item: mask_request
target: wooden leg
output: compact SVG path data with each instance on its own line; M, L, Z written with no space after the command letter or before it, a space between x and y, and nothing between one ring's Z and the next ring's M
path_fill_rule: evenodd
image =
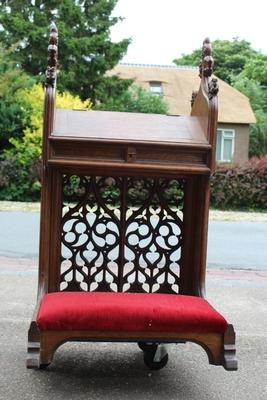
M34 369L39 369L40 367L40 333L35 321L32 321L28 332L28 342L27 357L26 364L27 368Z
M217 334L204 334L200 335L191 335L193 336L191 340L188 341L192 341L201 346L205 351L208 357L209 363L213 365L222 365L222 361L223 357L222 358L223 340L223 335Z
M44 332L41 332L41 347L40 352L41 368L43 368L47 366L52 362L54 354L59 346L63 344L66 341L65 338L60 335L60 332L53 333L48 331Z
M30 327L28 335L28 348L26 366L30 369L41 369L45 368L52 362L53 356L56 350L61 343L62 345L62 340L60 341L56 338L52 336L46 334L46 335L40 332L35 321L32 321Z
M235 338L235 332L233 327L230 323L227 330L224 335L224 347L223 345L224 350L223 365L225 369L230 371L232 370L236 370L238 369L238 365L236 357Z
M197 335L193 341L201 345L208 355L209 363L213 365L222 365L225 369L230 371L237 370L237 364L235 344L235 333L232 325L229 324L225 334Z

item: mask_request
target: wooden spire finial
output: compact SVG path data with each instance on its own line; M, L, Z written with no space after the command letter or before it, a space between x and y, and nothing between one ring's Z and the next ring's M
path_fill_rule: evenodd
M45 86L50 86L54 87L55 86L56 78L57 65L58 45L57 47L58 41L58 31L56 26L54 22L50 25L50 32L48 50L48 62L46 71L45 75L46 77L45 82Z
M211 43L209 38L205 38L203 42L202 51L202 58L199 67L199 73L201 78L204 77L209 77L212 75L214 62L212 55L212 50Z
M204 78L210 78L213 73L214 61L213 57L212 56L212 48L211 43L209 38L205 38L203 42L202 51L202 58L199 65L199 75L201 79ZM219 89L218 87L218 83L216 78L212 78L214 79L207 79L207 93L210 100L217 95ZM191 105L192 104L194 103L194 98L192 97Z

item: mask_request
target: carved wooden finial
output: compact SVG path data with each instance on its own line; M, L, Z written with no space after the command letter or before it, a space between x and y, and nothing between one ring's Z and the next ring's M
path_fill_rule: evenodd
M204 77L209 77L212 75L213 71L213 67L214 63L212 55L212 49L211 45L210 40L211 39L207 38L203 41L202 52L202 58L199 67L199 73L201 78Z
M209 38L207 38L203 41L202 52L202 58L199 65L199 75L201 79L204 78L210 78L213 73L214 61L212 55L212 48L211 43ZM215 96L217 95L219 89L217 79L213 78L212 80L208 79L207 86L208 96L210 100Z
M45 83L46 86L50 86L54 87L55 85L56 79L57 63L58 45L57 47L58 41L58 31L56 26L53 22L50 26L50 32L48 50L48 62L46 71L45 76L46 76Z
M218 80L215 78L213 78L208 84L208 95L210 100L215 96L218 94L219 89L218 84Z

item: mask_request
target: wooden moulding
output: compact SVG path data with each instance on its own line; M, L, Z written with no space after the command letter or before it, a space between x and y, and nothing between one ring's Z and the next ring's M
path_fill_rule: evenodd
M138 163L114 162L93 161L89 162L82 160L76 162L73 160L69 159L67 160L57 160L49 161L48 165L65 171L69 170L74 172L80 170L87 171L86 174L101 175L108 175L107 171L112 171L112 176L154 176L155 172L159 176L171 177L176 176L193 174L194 175L198 174L209 175L210 173L210 168L203 166L196 166L189 164L180 165L180 164L175 165L171 164L167 165L160 165L156 163Z
M159 171L166 168L170 172L189 168L197 173L210 172L209 164L210 154L211 149L209 145L199 147L182 146L184 147L172 146L148 145L120 143L105 143L64 139L53 138L51 140L51 148L48 161L48 164L52 166L62 165L66 166L75 164L77 166L81 165L88 166L99 163L103 166L111 167L120 164L123 169L132 169L137 171L141 168L154 171L156 167Z
M31 328L29 332L29 340L28 349L27 368L36 369L42 368L47 366L52 362L54 354L59 347L66 342L71 341L82 341L87 342L91 341L104 342L114 341L123 342L133 342L146 341L158 343L173 343L178 342L180 343L193 342L201 346L207 354L210 364L219 366L220 364L227 370L237 370L237 362L235 356L235 350L234 333L232 325L229 325L225 334L213 333L185 333L133 332L121 332L85 331L39 331L36 323L32 322Z

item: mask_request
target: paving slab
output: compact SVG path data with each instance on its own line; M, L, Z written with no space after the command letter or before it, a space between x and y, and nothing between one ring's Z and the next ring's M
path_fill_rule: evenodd
M1 257L0 265L0 400L28 400L103 400L124 400L151 399L178 400L266 400L267 396L266 388L267 312L266 306L267 294L267 273L263 271L236 271L210 270L207 275L207 299L230 321L234 324L237 334L237 350L239 365L239 371L229 372L220 367L210 366L205 352L196 344L168 345L169 361L166 367L159 371L149 371L143 363L142 354L136 344L106 343L67 343L58 349L54 361L46 371L27 370L25 366L27 331L35 303L37 283L37 259L14 259Z

